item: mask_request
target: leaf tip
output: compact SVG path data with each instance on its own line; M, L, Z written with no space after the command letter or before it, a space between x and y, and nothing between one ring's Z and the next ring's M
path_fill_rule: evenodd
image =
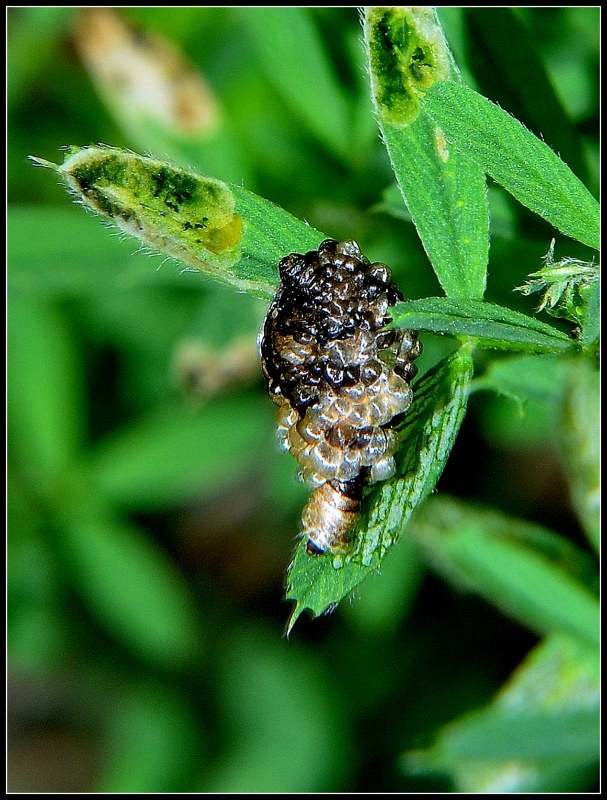
M448 79L451 71L448 49L434 10L427 7L372 7L365 12L365 34L368 43L373 92L380 116L386 121L398 125L407 125L414 121L419 112L421 96L438 80Z
M292 630L297 620L304 609L300 603L297 601L290 614L284 629L284 638L289 639Z
M27 158L36 166L53 169L54 170L58 170L58 165L53 162L47 160L33 155L28 155Z

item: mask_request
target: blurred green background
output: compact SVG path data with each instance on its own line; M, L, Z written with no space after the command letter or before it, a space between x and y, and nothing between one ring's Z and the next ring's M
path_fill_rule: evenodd
M441 293L397 190L372 114L357 9L129 8L103 19L73 8L10 8L8 12L8 191L9 203L8 478L9 792L201 792L429 792L458 790L457 774L413 775L401 758L406 750L430 746L439 727L488 702L540 637L434 570L421 551L406 540L387 559L384 571L330 616L298 622L289 641L281 636L290 609L281 597L306 491L294 479L295 462L274 445L274 406L265 395L254 347L265 304L137 249L70 202L54 175L27 162L30 154L58 162L62 145L104 142L146 153L246 186L335 238L357 238L367 257L388 263L407 299ZM464 79L518 118L556 150L593 192L598 192L599 8L449 9L439 13ZM547 526L585 550L586 540L572 508L555 432L555 401L550 391L521 408L509 398L485 391L476 393L438 490ZM539 267L554 231L491 185L492 237L487 299L532 314L534 300L511 291ZM161 118L162 81L146 111L146 70L164 63L173 89L190 70L206 79L207 89L191 89L204 107ZM454 347L447 339L426 334L420 368L424 371ZM587 259L587 249L568 241L562 253ZM114 59L119 63L109 83L98 70ZM579 776L581 787L592 787L593 771ZM478 354L479 373L489 356Z

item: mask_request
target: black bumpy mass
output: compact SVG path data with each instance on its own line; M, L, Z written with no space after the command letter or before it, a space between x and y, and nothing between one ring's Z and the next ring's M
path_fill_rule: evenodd
M281 283L264 323L260 345L262 364L269 394L279 407L279 438L300 462L302 477L316 489L304 513L304 533L308 538L308 553L343 550L357 516L363 485L386 478L393 473L397 438L392 428L395 418L404 413L411 401L410 381L418 371L413 362L422 350L415 331L382 329L390 320L387 309L403 298L385 264L368 262L356 242L325 239L316 250L304 254L292 253L279 262Z

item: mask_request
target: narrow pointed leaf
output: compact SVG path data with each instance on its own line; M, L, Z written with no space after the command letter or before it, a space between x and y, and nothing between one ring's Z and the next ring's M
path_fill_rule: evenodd
M559 421L560 441L565 469L569 481L571 501L586 534L596 551L600 552L600 508L601 494L600 473L601 409L600 374L597 362L578 359L569 363L564 382L564 401Z
M546 793L584 786L587 769L597 761L599 753L599 661L597 651L568 636L554 634L545 639L531 651L490 705L455 720L442 728L431 748L406 754L403 765L408 772L445 772L454 779L456 791L467 793Z
M370 68L372 93L379 124L399 186L421 240L445 293L449 296L482 298L485 286L488 254L489 229L487 195L483 171L463 153L447 146L440 118L429 116L425 111L423 94L436 81L460 81L459 75L432 7L374 7L365 9L364 30Z
M13 291L8 302L8 436L10 453L16 458L27 475L35 480L37 485L52 493L54 481L79 453L84 437L83 388L79 379L78 357L67 321L56 306L50 302Z
M211 401L194 414L178 405L161 409L115 432L99 444L90 459L89 466L99 491L104 498L116 505L138 508L166 508L226 485L251 468L251 461L270 432L264 425L266 405L260 398L237 397Z
M526 522L497 514L458 506L452 502L445 501L426 505L412 523L411 534L428 555L428 560L442 573L469 589L481 595L524 625L540 633L561 632L577 637L584 645L599 646L599 602L589 587L596 579L588 574L587 559L559 541Z
M553 327L521 313L496 304L472 300L455 300L437 297L399 303L392 310L393 326L432 331L456 336L473 337L479 346L510 350L528 351L538 353L561 352L573 346L572 340L565 334Z
M514 116L547 142L571 168L580 179L585 181L588 173L580 133L563 104L560 95L562 84L559 80L559 93L555 89L556 82L548 75L546 52L538 44L539 30L522 17L518 8L493 6L485 7L476 6L463 9L470 44L475 43L468 51L471 63L478 76L482 93L499 104L504 104ZM478 88L474 83L467 81L467 85Z
M262 66L268 77L296 115L313 135L345 163L351 160L352 125L350 120L351 112L345 91L329 59L327 49L315 25L310 7L277 7L244 7L240 12L256 47Z
M201 642L199 620L185 579L158 546L137 527L115 519L105 510L84 480L74 474L71 482L86 493L81 499L62 510L61 543L66 571L71 575L91 613L114 635L135 653L149 662L170 667L186 662L199 649Z
M440 125L449 146L473 161L524 205L545 219L565 234L599 250L599 205L592 195L564 162L544 143L506 112L470 88L442 80L433 86L424 99L424 108L434 122Z

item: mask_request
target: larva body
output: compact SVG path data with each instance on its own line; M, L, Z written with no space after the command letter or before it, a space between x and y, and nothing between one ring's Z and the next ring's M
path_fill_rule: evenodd
M307 550L311 555L344 551L357 518L364 485L385 479L393 473L397 437L391 426L410 404L412 395L409 383L418 370L413 363L422 350L414 330L380 330L389 322L388 307L403 299L384 264L368 262L355 241L325 239L316 251L285 256L279 263L281 283L264 323L260 343L262 364L269 394L278 406L278 436L284 448L292 453L301 465L300 475L314 490L302 516L303 534L307 539Z

